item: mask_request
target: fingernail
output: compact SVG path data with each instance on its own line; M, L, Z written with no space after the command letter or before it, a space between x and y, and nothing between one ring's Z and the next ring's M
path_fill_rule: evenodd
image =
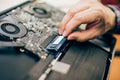
M65 36L67 36L67 32L65 30L63 33L63 36L67 37Z

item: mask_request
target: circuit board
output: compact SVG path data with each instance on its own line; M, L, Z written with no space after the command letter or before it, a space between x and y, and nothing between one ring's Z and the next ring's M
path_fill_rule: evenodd
M18 7L15 9L7 13L4 17L0 18L0 34L1 38L0 38L2 42L2 46L17 46L21 47L20 50L21 51L26 51L26 50L31 52L41 58L46 58L48 54L47 52L41 44L47 39L51 36L55 37L56 33L58 32L59 24L60 23L62 19L65 14L65 13L45 3L40 3L32 2L27 5ZM50 42L50 41L51 40L47 41Z

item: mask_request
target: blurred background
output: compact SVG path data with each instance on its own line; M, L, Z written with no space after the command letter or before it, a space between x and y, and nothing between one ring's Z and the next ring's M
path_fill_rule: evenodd
M117 41L115 51L115 56L113 60L112 66L110 72L109 80L120 80L120 75L119 77L120 73L120 68L119 70L120 66L120 35L114 34L114 35L117 39ZM80 0L38 0L38 2L45 2L54 6L55 7L56 7L65 12L67 12L69 8L77 2ZM12 7L21 3L25 1L28 1L26 0L0 0L0 12Z

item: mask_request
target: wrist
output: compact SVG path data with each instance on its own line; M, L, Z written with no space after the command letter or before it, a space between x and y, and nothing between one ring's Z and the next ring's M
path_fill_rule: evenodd
M111 33L113 34L113 30L114 29L116 22L115 23L116 16L114 12L107 6L104 5L103 10L104 8L104 14L105 28L105 33L110 31L110 34ZM111 32L111 29L112 31L112 32Z
M116 15L113 10L110 9L112 8L106 7L109 9L108 12L108 18L107 18L109 21L110 25L110 29L113 29L115 27L116 23Z
M116 33L120 34L120 11L118 7L119 6L112 5L108 5L109 8L114 12L115 16L115 27L111 30L115 33Z

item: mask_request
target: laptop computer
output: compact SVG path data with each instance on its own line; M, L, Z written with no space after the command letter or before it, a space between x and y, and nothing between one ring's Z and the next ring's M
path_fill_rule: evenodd
M1 10L0 15L0 66L0 79L5 80L9 80L7 79L14 80L67 80L104 80L108 79L110 67L114 53L114 46L116 41L114 37L111 36L113 35L106 34L95 39L85 42L82 43L74 41L68 41L57 33L59 28L59 24L64 16L66 14L65 13L49 4L39 2L35 0L30 1L27 0L13 5Z

